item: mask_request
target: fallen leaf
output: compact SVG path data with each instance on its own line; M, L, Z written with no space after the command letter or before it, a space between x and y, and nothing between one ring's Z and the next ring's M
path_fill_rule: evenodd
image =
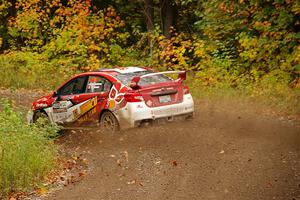
M85 165L88 165L89 162L88 161L85 157L82 161Z
M128 152L126 151L122 152L124 153L127 163L128 161Z
M118 160L116 161L119 167L120 165L121 167L121 163L120 159L116 159Z
M79 175L79 177L85 176L86 174L86 172L84 171L82 171L78 173Z
M47 193L48 191L46 188L42 187L40 189L39 187L38 193L41 195L43 195Z
M173 160L172 163L173 166L177 166L177 161L175 160Z
M72 159L75 160L79 159L78 158L77 156L73 155L72 154Z
M269 188L273 187L272 183L271 182L267 182L266 187Z
M133 180L128 182L126 183L130 185L132 184L135 184L136 182L136 180Z

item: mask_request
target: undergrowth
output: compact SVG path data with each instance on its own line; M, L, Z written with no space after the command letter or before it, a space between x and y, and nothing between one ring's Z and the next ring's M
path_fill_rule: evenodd
M2 108L0 112L0 199L13 193L28 191L38 187L47 175L53 168L55 164L56 150L57 149L50 137L56 134L56 129L46 125L34 125L30 126L25 123L21 114L13 110L11 105L6 101L2 104Z
M227 75L211 76L209 77L214 77L215 80L209 80L204 77L193 77L189 76L186 82L189 86L192 94L195 99L228 100L233 99L238 100L241 102L249 103L253 103L274 109L274 111L283 112L290 114L300 114L300 89L294 88L289 87L289 79L282 72L279 74L277 73L269 74L265 76L258 80L254 81L248 78L237 78L236 76L227 74Z

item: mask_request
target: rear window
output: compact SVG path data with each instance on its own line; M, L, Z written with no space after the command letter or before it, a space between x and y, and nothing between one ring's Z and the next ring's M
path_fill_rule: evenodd
M172 81L174 80L169 77L161 74L159 75L151 76L142 78L139 83L139 85L143 86L146 85L151 85L166 82ZM115 77L123 83L124 85L129 86L130 82L134 76L140 76L152 73L154 72L148 71L142 71L140 72L129 73L123 74L117 74Z

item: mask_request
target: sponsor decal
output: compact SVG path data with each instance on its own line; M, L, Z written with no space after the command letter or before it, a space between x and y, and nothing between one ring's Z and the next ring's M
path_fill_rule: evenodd
M81 114L83 114L90 110L94 107L96 106L97 102L97 96L96 96L93 98L88 100L87 102L80 106L80 110Z
M126 102L127 103L124 98L124 95L127 89L127 87L119 82L118 82L114 84L109 94L109 97L107 102L107 106L110 110L114 111L126 106Z
M43 108L49 106L47 104L43 103L37 103L36 106L38 108Z
M79 121L80 123L86 121L93 115L96 113L96 107L95 107L89 111L82 116L78 119L78 123Z
M65 120L66 119L68 115L67 116L67 112L62 112L64 113L52 113L54 114L53 117L54 122L60 122L61 120L61 122Z
M55 108L57 109L53 109L53 113L58 113L67 112L67 108Z
M137 105L138 110L139 108L143 108L143 106L141 105Z
M151 107L153 104L154 103L150 100L149 99L146 103L147 105Z
M72 102L71 102L67 100L66 101L62 101L56 102L52 105L53 109L53 113L60 113L67 112L68 108L72 107L73 106Z
M66 109L72 106L72 103L69 101L60 101L53 104L53 106L54 109L65 109L66 107Z
M73 105L70 101L66 101L56 102L53 106L53 118L54 122L73 122L77 120L78 119L80 119L80 121L84 121L88 119L89 117L95 113L96 113L97 97L98 96L96 96L92 98L87 100L86 101L76 105L72 106Z

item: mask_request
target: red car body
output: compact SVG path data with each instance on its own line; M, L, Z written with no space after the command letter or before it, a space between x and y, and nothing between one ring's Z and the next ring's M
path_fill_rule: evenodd
M150 68L134 67L124 67L126 68L104 69L99 71L82 73L75 76L63 83L57 90L50 94L40 98L32 103L32 109L27 116L30 123L34 122L41 116L46 117L51 123L62 124L66 127L70 126L72 127L95 126L104 125L108 128L114 131L120 127L123 128L136 127L140 125L144 122L147 122L162 118L170 120L178 116L192 116L194 111L194 103L187 86L182 83L185 78L185 72L164 72L154 73ZM176 80L170 78L165 74L175 74L180 74Z

